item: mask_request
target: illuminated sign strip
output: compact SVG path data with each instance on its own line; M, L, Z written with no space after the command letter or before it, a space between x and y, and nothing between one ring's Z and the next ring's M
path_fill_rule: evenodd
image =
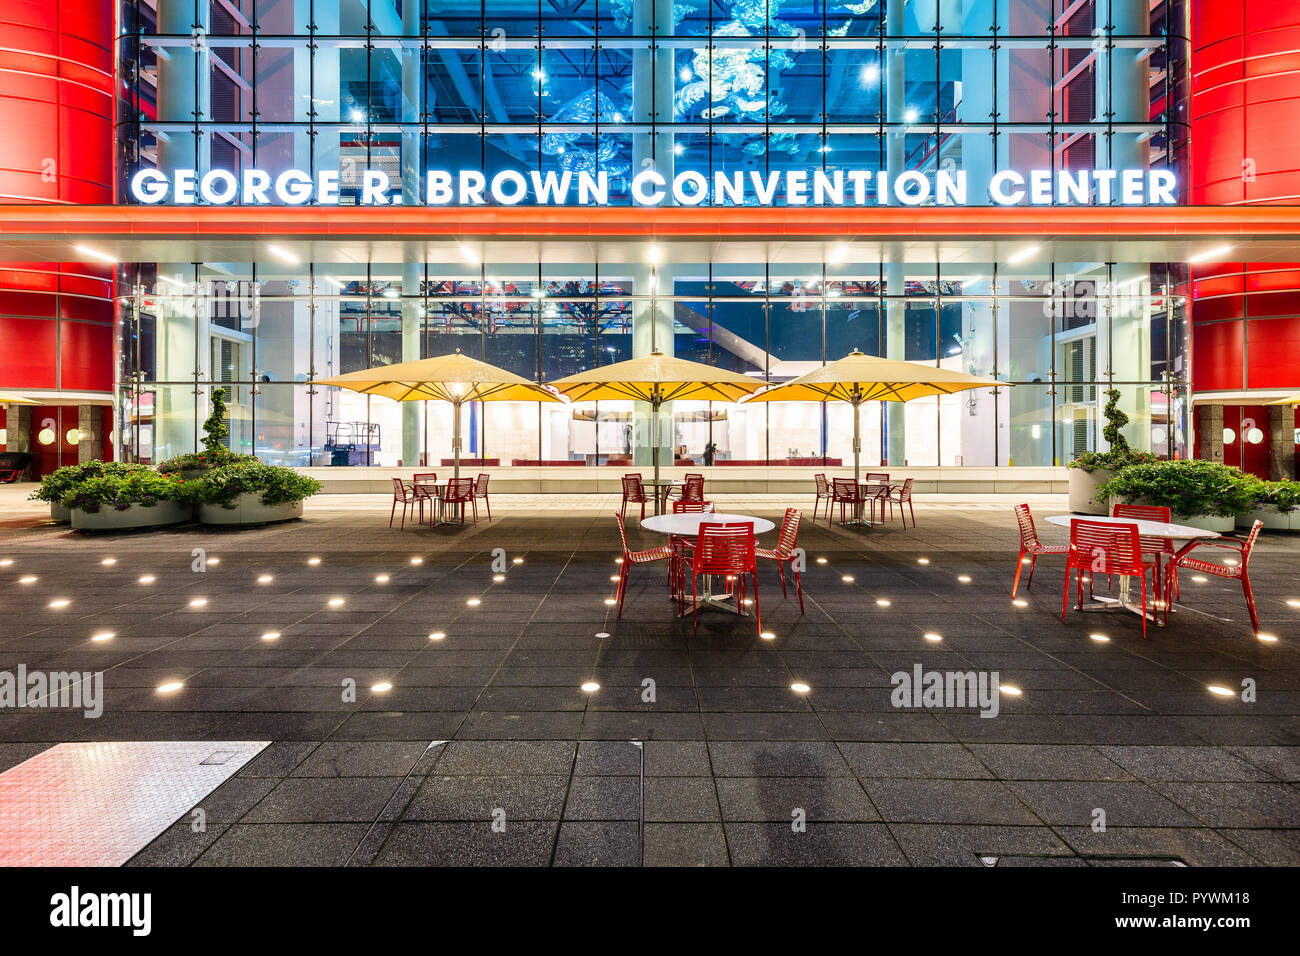
M778 205L824 207L904 205L964 206L972 203L966 171L929 173L910 170L891 177L889 172L857 169L825 171L715 172L711 180L703 173L688 169L669 179L652 168L639 172L628 184L627 195L633 205L652 207L671 201L676 205ZM131 178L131 196L143 204L212 205L340 205L342 189L339 170L321 170L314 176L293 168L276 174L253 168L238 174L225 170L176 169L171 177L156 169L141 169ZM1173 171L1164 169L1000 171L990 177L977 204L1015 205L1176 205L1177 180ZM427 170L423 203L430 206L519 205L532 196L534 206L610 206L611 186L607 173L502 170L489 178L479 170ZM360 175L355 203L367 206L401 205L404 198L385 171L365 169Z

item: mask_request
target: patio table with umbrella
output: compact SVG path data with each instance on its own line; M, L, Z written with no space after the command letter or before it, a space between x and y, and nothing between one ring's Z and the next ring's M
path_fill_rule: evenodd
M648 355L602 366L557 380L550 385L574 402L612 400L630 400L648 402L652 411L652 453L654 465L655 513L660 513L659 412L665 402L682 399L734 402L761 386L761 382L736 372L666 355L656 350Z
M459 478L461 439L461 408L466 402L508 401L557 402L563 401L553 391L506 370L464 355L457 349L455 353L372 368L314 380L313 384L342 387L367 395L377 395L399 401L445 401L453 406L453 441L454 477Z
M893 401L906 402L916 398L947 394L983 387L996 387L1010 384L936 366L866 355L856 349L848 355L783 384L771 386L748 397L746 402L780 402L793 401L814 402L841 401L853 405L853 426L854 484L860 488L860 408L863 403L873 401ZM862 518L862 502L858 501L853 524L871 524Z

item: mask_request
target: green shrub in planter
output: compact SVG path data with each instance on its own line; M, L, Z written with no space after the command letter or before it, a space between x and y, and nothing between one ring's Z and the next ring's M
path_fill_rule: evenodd
M152 507L163 501L183 501L183 481L168 475L163 475L146 468L124 474L111 474L86 478L75 485L60 502L69 508L93 514L107 508L125 510L133 505Z
M1255 478L1252 484L1252 492L1257 503L1263 505L1271 505L1284 515L1300 507L1300 481L1286 479L1278 481L1268 481Z
M1236 468L1213 462L1196 460L1178 460L1130 465L1099 487L1098 496L1102 498L1117 498L1127 503L1142 503L1169 507L1175 515L1186 517L1205 515L1221 517L1234 517L1252 510L1256 504L1255 479Z
M29 495L29 499L43 501L52 504L62 504L64 499L81 484L89 479L109 476L119 477L142 472L152 472L147 465L120 462L105 462L99 460L75 465L63 466L41 478L40 487Z
M296 503L317 493L322 487L320 482L288 468L268 465L255 460L238 462L211 469L198 478L184 482L183 494L186 500L196 504L216 504L226 508L234 508L239 497L245 494L257 494L262 504L268 505Z
M211 392L211 412L203 425L204 434L202 441L204 448L202 452L182 454L158 463L157 470L162 473L196 475L209 470L233 464L259 461L254 455L232 453L227 446L229 431L226 419L225 389L218 387Z

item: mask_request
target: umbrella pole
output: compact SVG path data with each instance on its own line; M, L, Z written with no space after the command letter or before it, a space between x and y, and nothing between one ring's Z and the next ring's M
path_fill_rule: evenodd
M453 438L454 478L459 478L460 452L461 443L460 428L460 416L461 406L459 402L453 402Z
M654 467L655 514L659 516L661 512L659 483L660 475L659 451L658 446L659 432L658 428L661 401L653 397L651 402L652 410L651 420L652 438L652 455Z
M854 480L855 488L860 498L861 493L860 474L860 450L861 446L860 431L860 404L857 400L853 404L854 435L853 440L854 464ZM863 503L860 499L856 506L856 523L862 523L862 509Z

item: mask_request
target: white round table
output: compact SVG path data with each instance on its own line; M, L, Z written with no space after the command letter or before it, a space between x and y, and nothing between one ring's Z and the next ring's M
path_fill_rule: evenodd
M701 523L722 524L752 523L755 535L773 530L775 525L772 521L758 517L739 514L704 512L687 513L655 515L640 522L640 528L659 533L694 538L698 536ZM679 617L693 612L698 608L711 605L722 606L735 595L730 591L716 594L712 589L712 576L705 574L704 579L704 591L694 600L689 594ZM737 614L745 614L738 602L734 609Z
M1139 536L1187 540L1219 538L1219 533L1198 527L1145 519L1117 516L1052 515L1046 518L1048 523L1068 528L1075 520L1107 524L1136 526ZM1145 609L1130 602L1130 576L1120 575L1120 595L1118 599L1093 595L1093 603L1084 605L1083 611L1095 611L1126 610L1141 615L1145 614ZM1146 614L1148 618L1160 625L1159 615Z
M704 513L693 512L689 513L655 515L640 522L640 527L657 533L697 537L701 523L753 523L755 535L773 530L775 525L772 521L758 517L739 514L708 512Z

